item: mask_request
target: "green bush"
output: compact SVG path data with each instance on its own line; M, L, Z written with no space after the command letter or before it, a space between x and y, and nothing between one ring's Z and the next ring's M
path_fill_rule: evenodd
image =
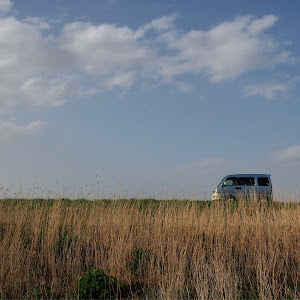
M89 273L79 279L79 286L78 295L80 299L111 299L115 298L117 287L116 278L112 277L106 275L103 270L90 270Z

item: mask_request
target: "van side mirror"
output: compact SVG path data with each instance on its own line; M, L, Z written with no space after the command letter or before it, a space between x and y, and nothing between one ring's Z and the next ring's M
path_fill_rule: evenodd
M225 187L226 186L226 182L225 180L222 184L222 187Z

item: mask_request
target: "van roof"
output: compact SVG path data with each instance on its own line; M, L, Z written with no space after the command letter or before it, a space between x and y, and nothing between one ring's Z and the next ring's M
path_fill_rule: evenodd
M226 177L230 176L237 177L269 177L272 175L268 174L228 174L230 175L226 175Z

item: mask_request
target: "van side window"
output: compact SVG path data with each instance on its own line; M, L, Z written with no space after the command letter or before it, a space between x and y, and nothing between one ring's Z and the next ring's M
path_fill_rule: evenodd
M233 186L237 185L237 178L235 177L228 177L225 181L225 185L228 186Z
M245 186L254 186L255 184L255 182L254 177L242 177L238 178L238 185Z
M258 186L268 186L270 185L269 180L269 178L265 177L261 177L263 178L257 178L258 182Z

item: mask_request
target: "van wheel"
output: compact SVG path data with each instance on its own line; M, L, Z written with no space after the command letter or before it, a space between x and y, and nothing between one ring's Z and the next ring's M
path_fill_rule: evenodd
M226 198L226 200L236 200L236 197L233 195L227 195Z

